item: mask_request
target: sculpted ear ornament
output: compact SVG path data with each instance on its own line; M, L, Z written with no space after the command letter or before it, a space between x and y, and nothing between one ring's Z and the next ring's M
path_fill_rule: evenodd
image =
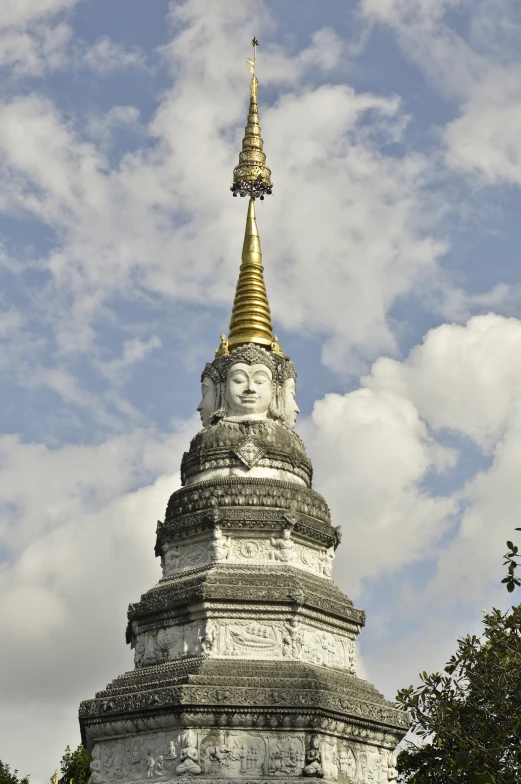
M277 421L284 422L284 416L280 409L272 404L271 404L268 410L267 414L268 418L272 419Z

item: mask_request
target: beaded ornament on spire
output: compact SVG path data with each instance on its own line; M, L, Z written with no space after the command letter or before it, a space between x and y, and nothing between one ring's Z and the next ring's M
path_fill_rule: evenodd
M257 100L258 88L258 81L256 75L256 49L258 45L258 41L255 36L252 40L253 50L253 59L247 59L247 66L252 74L250 89L250 101L248 118L242 145L242 150L239 155L239 164L234 169L231 190L234 196L248 196L263 200L264 196L272 194L271 170L265 165L266 157L263 151L263 143L259 121Z

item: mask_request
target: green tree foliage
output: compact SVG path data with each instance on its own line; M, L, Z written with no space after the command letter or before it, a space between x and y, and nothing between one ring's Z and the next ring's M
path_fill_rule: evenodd
M507 541L507 546L509 550L504 556L505 560L503 565L508 565L507 575L501 582L505 584L508 591L513 592L516 586L521 586L521 581L514 574L515 570L519 564L518 562L521 557L519 554L519 548L510 541ZM521 527L514 530L520 531Z
M90 757L84 747L81 745L73 752L68 745L60 763L61 775L59 778L60 784L70 784L71 780L74 780L74 784L87 784L90 774Z
M10 771L9 765L4 763L0 760L0 784L29 784L29 776L24 776L23 778L18 776L18 770Z
M397 696L398 703L409 712L414 738L398 756L399 781L411 784L521 784L521 604L504 613L496 609L484 615L482 637L468 636L459 640L456 654L452 656L443 673L421 674L421 686L402 689ZM518 549L508 541L509 552L505 557L509 567L508 575L503 581L510 592L519 584L514 573Z

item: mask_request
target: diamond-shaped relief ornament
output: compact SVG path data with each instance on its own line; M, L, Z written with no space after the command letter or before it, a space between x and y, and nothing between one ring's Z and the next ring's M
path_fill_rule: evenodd
M240 442L234 452L237 456L248 468L252 468L265 453L263 449L255 441L255 440L248 436Z

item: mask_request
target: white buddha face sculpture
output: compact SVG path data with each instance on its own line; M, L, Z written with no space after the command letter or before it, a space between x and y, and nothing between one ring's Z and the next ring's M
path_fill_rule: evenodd
M295 424L297 416L300 411L295 399L296 391L296 384L295 379L289 378L284 381L282 393L282 413L284 417L284 420L289 427L293 428Z
M203 427L207 427L209 424L211 414L216 410L216 386L214 380L206 375L203 378L201 386L202 392L202 398L197 408L197 410L200 414Z
M259 419L266 418L273 394L273 388L272 373L266 365L258 363L251 365L239 362L231 366L228 372L226 386L226 404L227 414L234 417L246 419Z

